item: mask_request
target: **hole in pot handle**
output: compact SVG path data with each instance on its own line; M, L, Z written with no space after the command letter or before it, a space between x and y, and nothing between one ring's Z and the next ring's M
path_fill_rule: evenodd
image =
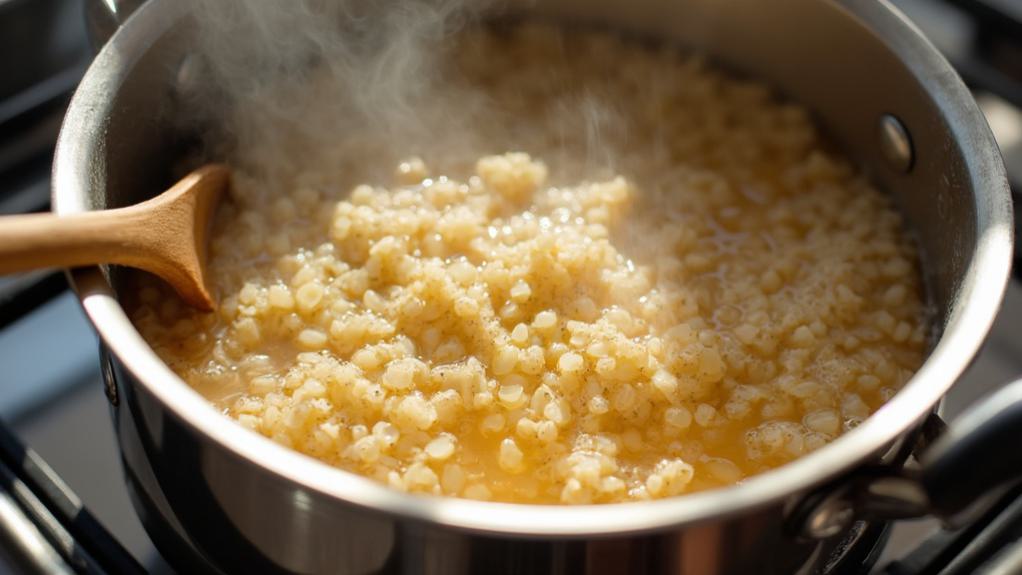
M145 0L85 0L85 15L89 39L94 51L98 52L120 25L122 25L133 12L145 2Z
M1022 378L1005 386L968 409L918 455L919 468L878 465L861 467L851 475L814 491L793 507L788 516L788 531L800 538L821 539L841 532L856 520L891 520L933 515L946 519L955 517L1000 488L1022 480Z

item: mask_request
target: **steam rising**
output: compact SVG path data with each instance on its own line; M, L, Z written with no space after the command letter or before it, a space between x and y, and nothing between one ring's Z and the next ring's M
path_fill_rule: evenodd
M459 0L191 0L199 27L198 50L202 57L207 87L195 93L188 105L218 127L214 144L221 149L230 145L232 161L244 163L249 168L272 168L269 155L288 156L288 149L331 146L352 133L371 133L378 139L394 142L420 139L441 116L451 116L451 106L438 107L441 97L437 72L448 48L447 42L457 31L476 18L487 2ZM461 107L472 98L462 98Z
M202 82L186 104L202 122L202 132L207 133L208 156L224 159L265 184L263 190L292 185L294 176L309 177L309 168L328 166L333 171L312 186L330 180L333 187L350 189L351 184L380 181L388 176L398 160L418 154L439 171L459 176L481 155L517 150L529 151L534 143L549 151L549 144L527 140L537 132L524 130L522 114L495 104L482 86L458 81L455 62L467 46L458 42L496 6L492 0L190 0L198 24L197 51L201 56ZM559 111L545 120L548 132L559 136L566 154L586 162L586 176L597 178L614 170L614 144L624 144L627 130L615 103L578 86L570 86L555 106ZM484 68L484 74L514 72ZM549 82L565 82L552 75ZM549 154L544 160L557 163Z

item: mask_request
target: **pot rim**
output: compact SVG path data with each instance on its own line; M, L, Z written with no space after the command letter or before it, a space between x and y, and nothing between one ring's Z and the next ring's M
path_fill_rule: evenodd
M99 267L79 269L70 274L84 310L104 342L143 388L179 419L229 452L297 486L351 505L459 529L515 536L576 537L655 531L752 510L805 491L874 456L929 412L966 368L984 340L1000 306L1009 276L1013 239L1010 194L1000 154L987 125L966 87L948 63L909 21L886 1L832 0L837 6L850 12L887 43L934 98L964 152L971 184L976 193L977 248L965 273L943 333L927 360L902 390L863 423L817 451L734 486L648 502L573 506L497 503L403 493L359 475L336 468L282 446L239 425L217 411L163 363L130 322ZM105 94L118 89L144 51L160 37L153 30L166 31L186 13L187 2L149 0L111 39L90 67L70 105L58 141L53 170L53 210L60 215L86 211L89 192L104 178L101 146L89 144L102 130L113 105Z

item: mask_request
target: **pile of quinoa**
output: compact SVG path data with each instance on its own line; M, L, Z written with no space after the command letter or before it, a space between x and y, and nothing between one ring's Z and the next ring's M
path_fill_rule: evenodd
M514 122L481 127L472 139L475 155L443 143L459 134L437 134L436 149L393 150L401 162L385 156L358 159L376 167L374 178L320 164L297 170L292 181L272 185L242 171L235 176L234 202L220 211L212 245L210 269L219 300L214 314L189 309L157 281L142 277L132 320L171 368L239 424L304 454L406 491L498 501L581 504L660 498L735 483L809 453L861 422L901 387L922 362L925 327L915 250L889 200L819 137L805 109L774 97L762 84L734 79L670 48L652 48L605 34L529 25L505 31L467 31L451 61L461 83L485 94L489 106ZM592 129L567 130L558 118L579 108L614 111L599 154L594 152Z

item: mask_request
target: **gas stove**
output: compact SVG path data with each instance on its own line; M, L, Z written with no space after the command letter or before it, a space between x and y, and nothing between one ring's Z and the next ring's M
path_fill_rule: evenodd
M46 272L0 278L0 366L5 366L0 401L0 573L173 573L174 557L161 557L144 531L128 499L96 354L98 343L60 272ZM0 141L0 214L48 210L49 172L55 138L66 104L90 57L81 4L76 0L0 0ZM893 0L949 58L972 88L1002 148L1014 190L1022 191L1022 0ZM932 519L886 524L859 524L846 540L833 542L824 572L836 574L879 573L899 575L987 573L1022 573L1022 488L1007 492L991 510L961 526L947 527ZM1022 282L1011 283L1002 311L983 352L945 400L941 415L948 421L974 401L1022 374Z

